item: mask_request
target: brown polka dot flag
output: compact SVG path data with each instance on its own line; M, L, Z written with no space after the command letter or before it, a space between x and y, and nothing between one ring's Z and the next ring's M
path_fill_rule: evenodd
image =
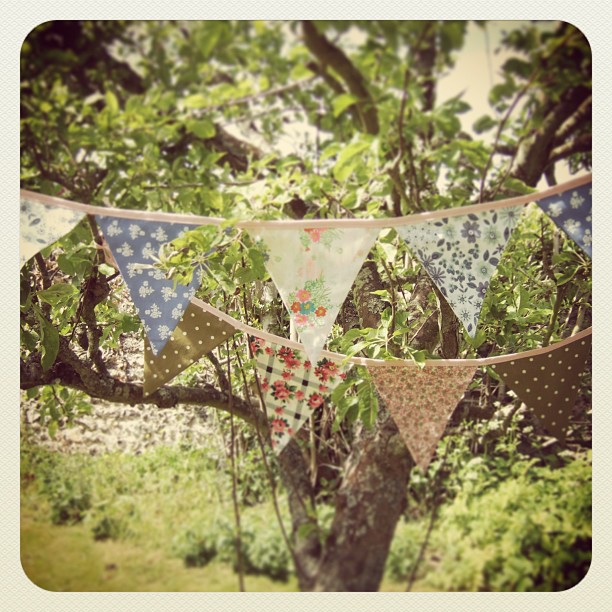
M215 315L205 311L190 302L183 317L172 333L167 343L157 356L152 351L149 341L145 337L144 390L144 394L149 395L169 381L208 352L227 340L237 331L232 325Z
M580 378L591 352L591 334L562 345L549 347L552 350L530 357L518 357L509 361L496 364L492 366L508 387L514 391L523 402L533 410L537 418L547 432L561 441L565 439L572 410L579 392Z

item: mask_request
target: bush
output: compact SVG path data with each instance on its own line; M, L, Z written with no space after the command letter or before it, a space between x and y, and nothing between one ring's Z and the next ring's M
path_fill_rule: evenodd
M425 565L419 572L429 586L444 591L558 591L570 588L579 582L588 571L591 555L591 468L589 460L577 459L562 468L534 467L532 461L521 461L513 466L514 476L492 488L483 489L476 481L470 485L469 480L451 503L441 508L438 522L432 534ZM419 545L423 538L409 530L403 530L393 545L387 570L391 577L405 580L416 556L413 540L416 536ZM433 568L432 560L438 561Z
M78 478L65 477L57 476L45 485L46 490L51 509L51 519L54 524L63 525L71 525L81 522L85 517L87 512L91 506L91 495L88 483Z
M290 573L290 556L285 543L279 531L276 521L272 521L269 526L259 521L243 521L241 528L241 540L242 568L245 574L264 575L276 580L286 581ZM216 558L219 562L230 563L234 571L238 571L237 546L234 528L234 524L225 519L199 528L189 528L175 538L173 549L175 554L184 560L185 566L196 567L203 567Z
M182 559L187 567L205 567L217 554L217 545L218 535L208 530L188 529L175 538L173 549L175 554Z

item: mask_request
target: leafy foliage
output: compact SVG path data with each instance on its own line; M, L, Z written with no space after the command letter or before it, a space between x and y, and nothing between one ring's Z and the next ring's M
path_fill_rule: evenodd
M566 23L518 23L503 33L500 44L507 57L488 96L489 109L468 126L465 116L471 109L461 94L439 100L438 82L451 69L475 26L462 21L198 22L56 21L42 24L27 37L21 54L21 179L23 188L103 206L220 217L220 226L195 228L162 249L155 265L176 282L190 280L196 263L206 271L198 296L235 317L289 337L288 316L271 284L260 245L234 226L237 219L386 218L530 193L544 175L551 183L562 164L572 172L590 169L591 56L587 41L577 29ZM350 355L423 362L429 357L474 357L521 351L554 342L591 320L591 263L536 207L530 206L510 242L489 287L475 339L463 332L416 258L394 230L383 230L334 327L328 348ZM522 529L534 550L564 551L574 531L539 538L530 524L523 523L535 490L550 501L572 478L559 477L558 488L528 420L505 419L514 399L490 369L472 392L481 408L449 450L443 469L439 454L428 475L413 470L409 485L411 518L421 521L433 503L435 470L442 469L444 500L449 505L444 524L461 539L452 555L470 570L449 577L443 588L559 588L561 571L580 572L586 553L573 568L544 562L546 554L519 562L523 548L487 532L486 560L471 551L472 526L487 500L492 528ZM126 298L111 255L89 219L31 261L22 269L20 312L22 386L52 433L88 410L86 395L105 398L135 390L108 369L125 341L141 341L141 323ZM213 525L194 505L213 506L228 469L220 456L193 451L185 461L171 451L134 460L110 457L94 467L100 474L94 485L85 460L78 476L64 465L61 475L36 463L58 522L90 521L96 538L138 538L157 521L151 509L134 501L138 495L157 495L155 507L170 524L181 515L186 529L176 542L185 562L197 565L233 551L234 529L219 527L225 543L217 541ZM313 493L332 501L345 475L346 459L357 451L362 430L373 436L385 414L365 369L355 367L312 421L315 446L308 458ZM177 378L183 385L227 391L219 364L229 363L233 398L249 407L255 399L253 365L242 342L236 342ZM289 562L270 526L244 523L245 568L285 578ZM253 429L238 424L238 501L253 510L272 493L257 462ZM176 490L201 478L212 486L194 491L190 511L173 503ZM542 488L537 490L518 448L526 439L540 461L533 472ZM389 561L399 577L417 549L411 541ZM526 495L513 524L501 520L513 494ZM579 507L558 506L561 516L585 516L586 496ZM577 519L576 542L586 542L585 520ZM589 375L585 376L583 397L588 401ZM324 505L313 515L327 517Z

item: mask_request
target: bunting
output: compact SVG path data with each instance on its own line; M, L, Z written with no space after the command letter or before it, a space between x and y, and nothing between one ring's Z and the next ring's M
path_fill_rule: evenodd
M579 380L591 352L591 335L573 340L569 343L553 347L547 352L531 356L517 356L512 360L491 365L501 378L534 413L545 429L552 435L561 441L565 439L572 410L579 392Z
M385 366L368 368L371 376L416 464L426 471L451 415L477 370L477 366L468 365L452 367L444 366L426 366L422 369L415 364L405 366Z
M278 455L290 440L308 419L315 409L321 406L334 389L345 377L350 365L341 366L339 362L324 358L313 364L302 351L277 344L256 336L250 336L251 351L255 357L259 381L270 423L272 448Z
M149 341L145 337L144 382L144 395L149 395L168 382L193 363L235 334L237 330L229 323L222 318L204 310L190 302L186 309L183 317L171 334L168 342L156 356L153 352Z
M418 257L431 279L442 293L470 336L475 336L482 306L491 278L495 272L505 247L518 221L523 206L515 206L489 211L484 211L417 224L398 227L397 231Z
M20 202L20 268L33 256L68 233L84 218L85 214L77 211L55 207L21 197Z
M538 204L547 214L588 256L592 258L592 182L578 187L540 200Z
M162 270L156 269L153 265L162 245L175 239L185 232L193 228L180 224L107 217L99 215L95 218L102 230L128 288L137 313L143 322L144 328L154 354L158 354L164 348L176 326L183 316L186 306L194 295L202 280L202 270L197 268L189 285L183 285L167 278Z
M353 229L322 229L316 228L294 229L285 228L279 229L262 228L250 231L263 252L267 269L280 294L311 361L316 363L341 306L379 232L378 228Z

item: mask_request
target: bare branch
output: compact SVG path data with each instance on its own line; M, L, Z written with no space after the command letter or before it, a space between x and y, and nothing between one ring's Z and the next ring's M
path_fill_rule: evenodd
M584 153L592 151L592 138L591 134L584 134L559 146L552 150L549 159L549 163L551 164L562 159L566 159L576 153Z

